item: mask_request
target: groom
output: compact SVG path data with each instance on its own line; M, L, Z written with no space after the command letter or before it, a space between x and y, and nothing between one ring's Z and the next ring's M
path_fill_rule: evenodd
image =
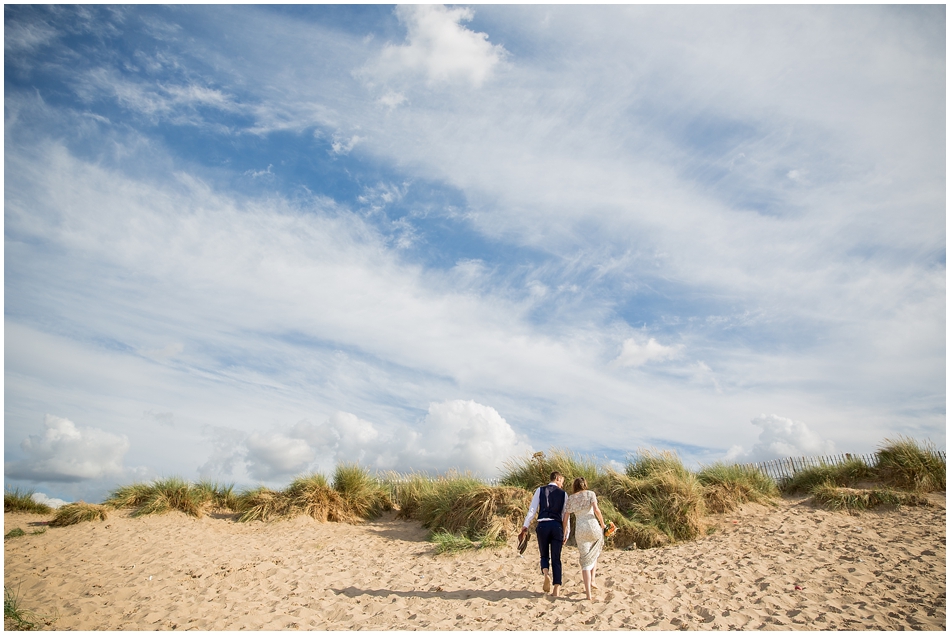
M537 513L538 519L536 531L540 552L540 564L544 579L543 589L545 593L551 592L554 597L558 596L562 581L561 550L563 542L563 526L566 514L564 512L568 495L563 489L564 478L561 473L555 471L550 474L550 483L535 490L528 512L518 539L525 539L530 523ZM553 572L553 591L551 585L552 581L551 576Z

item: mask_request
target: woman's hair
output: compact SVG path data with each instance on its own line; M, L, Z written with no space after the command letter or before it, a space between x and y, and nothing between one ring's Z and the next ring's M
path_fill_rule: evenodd
M573 493L577 493L588 489L586 479L582 477L577 477L573 482Z

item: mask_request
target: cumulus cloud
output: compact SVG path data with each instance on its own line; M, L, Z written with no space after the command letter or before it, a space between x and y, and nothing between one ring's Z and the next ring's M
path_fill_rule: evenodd
M51 482L75 482L104 477L122 472L122 459L130 447L126 436L115 435L96 428L76 426L71 420L47 414L45 418L45 429L41 435L31 435L20 444L28 459L6 463L5 475L10 478Z
M249 474L257 479L272 480L309 471L331 473L335 466L344 463L357 463L370 469L383 470L444 472L450 470L466 471L485 476L494 476L508 459L533 453L533 449L525 437L518 435L495 409L470 400L451 400L430 404L427 415L415 426L403 425L381 426L346 412L336 412L319 425L302 420L288 430L251 434L243 444L243 450L232 448L229 457L245 454Z
M657 342L655 338L651 338L645 343L641 343L632 337L623 342L622 351L614 363L623 367L638 367L652 361L661 361L677 357L681 350L681 346L666 346Z
M750 451L746 452L739 446L733 446L727 454L727 460L762 461L790 457L834 454L835 448L833 441L822 439L820 435L810 430L806 424L773 414L769 415L761 414L750 422L761 429L758 440Z
M52 498L43 493L36 492L31 495L32 500L40 504L44 504L54 509L57 509L69 502L58 498Z
M506 52L502 46L489 43L487 34L474 32L462 26L461 22L470 21L474 15L471 9L462 7L450 8L439 5L412 5L396 7L396 15L407 28L407 44L387 47L383 52L382 63L397 72L402 69L423 72L430 84L460 79L469 82L476 87L481 86L504 56ZM384 98L383 103L393 106L401 103L402 99Z
M286 436L280 433L265 434L253 433L246 440L248 473L253 477L263 480L270 480L276 477L296 474L306 470L314 457L314 451L305 440Z
M493 408L472 401L454 400L431 404L416 441L407 453L407 458L415 464L433 469L452 467L484 474L493 474L507 459L532 453L533 449L525 438L518 436L504 418Z

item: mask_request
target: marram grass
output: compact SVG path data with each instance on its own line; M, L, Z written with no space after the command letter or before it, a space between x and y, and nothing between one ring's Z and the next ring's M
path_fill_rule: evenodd
M877 472L883 481L895 487L918 492L946 491L946 460L937 453L935 446L929 442L922 443L908 437L899 437L895 440L885 439L884 444L876 453L877 459Z
M748 502L773 505L780 494L778 487L771 478L757 470L735 465L718 463L702 468L696 475L703 488L703 494L707 512L712 513L725 513L731 511Z
M579 477L585 478L590 489L598 489L603 472L595 459L566 450L554 448L547 456L544 452L538 452L530 457L509 460L503 467L503 474L500 480L500 485L519 487L533 491L537 487L548 484L551 472L558 471L565 477L565 489L571 494L573 480Z
M197 516L212 508L233 512L236 521L269 521L305 515L319 521L360 523L395 508L398 518L416 520L429 530L439 553L507 545L520 528L534 489L548 482L551 470L565 474L565 487L570 493L573 479L581 475L597 495L605 521L617 524L617 532L605 542L609 548L653 548L705 536L713 526L708 515L728 512L746 503L774 504L781 493L773 480L756 469L718 463L691 472L674 452L639 450L620 471L569 451L554 449L548 455L542 452L506 463L499 485L493 486L469 474L450 473L438 476L418 473L377 475L356 464L339 464L331 479L319 474L298 475L283 491L260 487L235 494L232 486L209 482L190 483L175 477L148 484L138 483L116 489L106 502L107 507L132 509L135 516L178 510ZM803 491L812 495L816 504L831 509L860 510L882 505L926 505L921 493L945 488L945 462L932 447L907 439L886 442L878 453L878 463L872 467L859 460L807 469L785 484L784 492ZM876 489L855 489L851 486L872 487L876 482L882 486ZM12 492L16 501L30 496Z
M832 464L809 467L796 473L782 485L782 489L786 494L807 493L817 486L827 483L831 483L840 487L851 487L863 481L874 480L877 476L875 469L868 465L861 458L852 458L838 464Z
M156 480L151 483L135 483L117 488L103 504L114 509L133 509L132 516L163 514L176 510L195 517L202 517L206 511L217 508L236 512L239 498L233 494L233 485L222 485L214 482L202 481L198 483L192 483L179 477L174 476Z
M11 490L5 490L4 495L5 512L23 512L37 514L50 514L53 510L50 506L34 501L32 497L35 491L31 490L21 492L18 487Z
M487 548L490 549L496 549L506 546L507 542L499 537L481 536L477 536L473 539L461 534L455 534L441 529L430 534L429 541L436 544L436 554L452 554L470 550Z
M106 520L108 516L106 506L81 502L72 503L61 506L56 512L55 516L49 523L49 527L63 527L96 520L101 521Z
M886 488L876 489L857 489L841 487L829 482L816 486L812 491L812 500L815 505L834 511L857 512L887 505L899 507L904 506L925 506L930 504L927 498L915 492L898 491Z

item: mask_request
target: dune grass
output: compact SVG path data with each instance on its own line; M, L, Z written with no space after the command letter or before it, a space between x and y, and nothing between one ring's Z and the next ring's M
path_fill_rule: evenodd
M49 514L54 510L48 505L36 502L32 497L35 491L31 490L21 492L18 487L11 490L5 490L4 495L4 502L5 512L21 512L37 514Z
M23 631L36 630L46 626L51 626L57 618L40 615L23 607L19 593L19 586L15 592L4 587L4 630Z
M465 551L485 548L492 549L500 548L506 546L507 542L499 537L492 538L487 536L477 536L473 539L463 534L454 534L445 530L441 529L432 533L428 540L436 544L436 554L448 554L459 553Z
M549 455L539 451L530 457L510 460L504 464L500 485L532 490L549 482L551 472L558 471L565 477L565 487L570 493L573 480L579 477L586 478L589 489L596 489L604 473L594 457L581 455L567 450L554 448Z
M916 492L898 491L887 488L873 489L856 489L838 486L832 483L828 482L818 485L812 489L812 502L817 506L834 511L846 511L853 512L866 510L885 505L899 506L925 506L930 504L927 498Z
M259 521L266 522L288 516L291 509L289 498L281 491L277 491L264 487L260 487L242 492L238 497L237 507L239 514L238 520L242 522Z
M21 527L16 527L5 534L4 537L5 539L21 537L27 534Z
M321 522L357 522L362 519L353 511L353 507L349 505L343 494L330 487L325 477L320 474L307 474L296 477L284 492L287 499L288 512L293 515L302 514L313 518Z
M583 477L597 494L604 520L617 524L617 532L606 541L609 548L651 548L696 539L715 526L709 515L729 512L746 503L774 504L781 493L812 493L815 503L830 509L864 509L882 505L925 505L926 499L914 495L945 488L945 463L932 446L901 437L896 441L886 440L873 467L856 458L838 465L824 465L799 472L780 489L765 473L747 467L718 463L691 472L674 452L653 450L638 450L619 471L590 457L559 449L506 462L497 487L469 474L388 473L381 476L355 464L338 465L331 480L320 474L300 474L283 491L260 487L234 494L233 486L209 482L189 483L177 477L119 487L104 504L112 508L132 508L134 516L178 510L198 517L211 507L236 512L236 521L271 521L303 514L322 522L359 523L396 508L398 518L416 520L429 530L439 552L502 546L518 532L535 488L548 482L551 471L562 472L569 492L574 478ZM30 493L8 492L8 507L23 505ZM877 489L854 490L876 481L883 485Z
M701 468L696 475L702 487L707 513L725 513L731 511L748 502L773 505L780 494L779 488L771 478L757 470L733 464L717 463Z
M89 522L94 520L103 521L108 518L107 507L103 505L91 504L81 501L64 505L57 510L54 517L49 523L49 527L63 527L77 524L83 522Z
M884 482L898 488L919 492L946 491L946 460L937 454L935 446L929 442L922 443L907 437L899 437L895 440L885 439L884 444L876 453L878 463L876 469L879 476Z
M357 520L373 519L392 509L389 489L382 480L371 474L369 470L356 464L344 464L337 466L333 478L333 489L340 494L348 507L351 515Z
M318 474L306 474L296 477L286 489L278 491L263 487L245 491L236 497L235 509L239 512L238 520L242 522L257 520L266 522L305 514L321 522L339 522L356 523L375 518L392 508L389 486L366 469L354 464L345 464L337 467L331 487L325 476Z
M233 485L224 485L213 482L203 481L192 483L176 476L172 476L147 483L136 483L120 487L113 491L103 504L114 509L133 509L132 516L163 514L176 510L192 516L200 518L209 510L217 508L232 511L237 511L238 498L233 491Z
M798 472L790 479L783 483L782 490L785 494L810 493L815 487L828 483L841 487L851 487L860 482L877 478L876 471L859 458L852 458L842 463L823 465L808 468Z

